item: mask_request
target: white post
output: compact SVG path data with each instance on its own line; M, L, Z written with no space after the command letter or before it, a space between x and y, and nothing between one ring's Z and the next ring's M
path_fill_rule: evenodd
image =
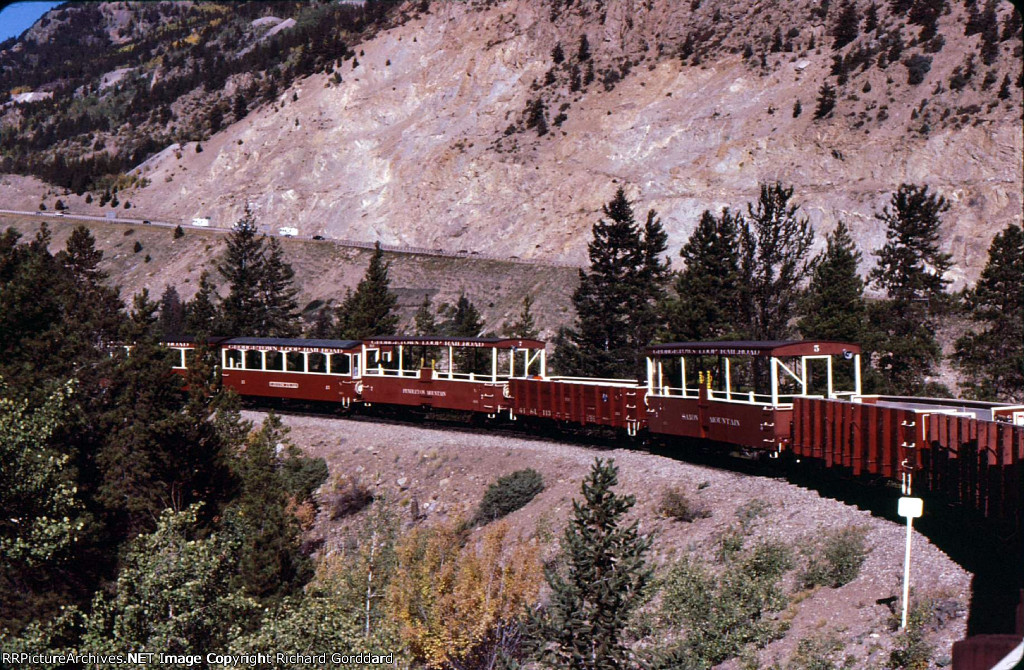
M898 514L905 517L907 521L906 544L903 583L902 618L901 628L905 629L907 625L909 593L911 549L912 529L912 519L922 516L923 510L923 502L921 498L901 497L898 502Z
M664 390L664 380L663 367L663 363L659 358L657 365L657 378L658 392L663 394Z
M774 357L770 357L770 364L771 394L773 408L778 405L778 374L777 365L778 361Z
M510 350L509 357L509 378L514 378L514 362L516 350L515 348Z
M546 377L546 350L542 349L540 352L540 375L542 378Z
M855 393L857 396L861 396L861 355L857 353L854 357Z
M497 377L497 354L498 350L496 347L492 349L492 383L496 383Z
M831 399L834 395L833 382L833 358L831 355L827 357L827 398Z
M454 359L453 350L453 346L448 346L448 351L449 361L448 359L449 367L449 371L448 376L449 380L453 379Z
M681 355L680 359L681 367L681 377L682 393L682 397L687 397L686 378L686 368L685 357Z
M404 346L399 345L398 352L398 376L401 377L404 375Z
M727 400L731 400L731 370L730 359L726 356L724 360L725 366L726 397Z
M267 352L265 350L260 352L261 354L261 359L262 371L266 371L267 367L266 360L266 356Z
M806 396L808 388L808 380L807 357L802 355L801 360L801 395Z

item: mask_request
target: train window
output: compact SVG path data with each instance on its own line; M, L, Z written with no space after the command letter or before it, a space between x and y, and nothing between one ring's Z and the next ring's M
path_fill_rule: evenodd
M312 373L326 373L326 355L322 353L314 353L308 353L308 371Z
M350 357L345 354L331 354L331 373L334 374L346 375L350 374Z
M170 351L173 351L172 358L174 368L181 368L185 367L185 349L173 349Z
M286 356L287 366L287 372L305 372L305 362L303 353L299 352L287 352Z
M225 352L225 364L227 368L241 368L242 364L242 351L231 349L227 349Z
M251 370L261 370L263 366L262 357L262 352L258 351L248 350L245 353L245 368Z
M280 371L283 370L283 357L280 351L266 351L266 370Z

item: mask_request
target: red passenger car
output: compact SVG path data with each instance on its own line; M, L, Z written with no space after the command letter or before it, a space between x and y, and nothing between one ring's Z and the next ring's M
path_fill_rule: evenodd
M652 346L647 349L647 393L648 421L650 433L707 439L778 453L791 440L794 399L803 397L834 398L858 396L861 390L860 365L860 346L828 341L778 341L766 342L722 341L675 343ZM841 380L849 388L839 392L836 382Z
M224 387L233 389L241 395L339 403L346 407L357 398L357 386L362 344L357 341L242 337L226 339L219 344L222 382Z
M536 340L515 338L379 337L366 339L363 343L363 365L360 390L362 400L367 403L423 407L484 413L493 416L513 408L509 380L534 374L544 375L545 366L544 343Z

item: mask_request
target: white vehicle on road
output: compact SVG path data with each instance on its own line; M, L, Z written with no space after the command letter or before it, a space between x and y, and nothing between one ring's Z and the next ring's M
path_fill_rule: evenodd
M210 217L194 217L192 221L191 225L195 227L210 227Z
M280 236L287 237L294 237L298 235L298 229L294 227L280 227L278 232Z

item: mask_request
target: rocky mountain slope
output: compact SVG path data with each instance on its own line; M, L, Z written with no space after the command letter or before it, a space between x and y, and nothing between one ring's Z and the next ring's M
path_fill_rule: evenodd
M295 226L303 234L505 254L527 258L584 261L590 228L620 184L643 210L656 208L669 234L672 254L684 243L704 208L744 207L764 180L794 185L796 198L820 235L844 218L866 253L881 246L885 232L874 216L901 182L924 183L945 195L953 206L945 218L945 248L954 255L957 285L977 278L993 234L1021 217L1022 163L1019 17L1010 4L916 0L775 3L708 1L493 0L488 2L437 1L402 5L392 26L359 46L359 54L330 71L299 79L269 103L202 141L165 150L136 168L150 183L127 196L146 217L185 221L201 215L227 226L252 202L262 223ZM36 208L45 188L6 188L4 198ZM837 91L834 109L825 113L817 102L826 83ZM70 197L73 209L89 211L81 198Z

